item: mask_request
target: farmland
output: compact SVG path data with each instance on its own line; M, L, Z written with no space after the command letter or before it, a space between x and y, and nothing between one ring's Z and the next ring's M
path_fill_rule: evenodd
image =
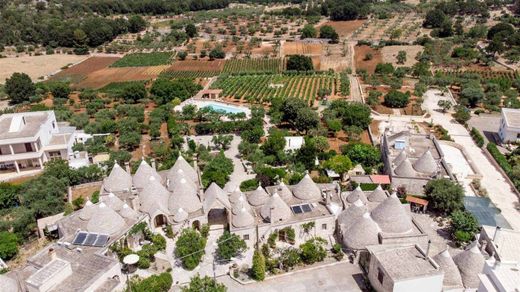
M135 53L126 55L122 58L111 65L111 67L132 67L151 66L166 65L171 63L171 59L174 53L170 52L154 52L152 53Z
M67 81L73 83L77 83L84 79L89 74L98 70L104 69L120 59L119 57L92 57L80 63L70 67L58 73L50 78L52 80L56 80Z
M253 102L269 102L271 98L298 97L305 100L312 105L316 99L318 90L322 88L329 89L333 94L335 91L335 76L327 74L293 75L278 74L272 75L247 75L243 76L223 75L214 83L212 84L212 88L219 88L223 90L223 96L230 97L237 99L243 99Z
M497 71L485 70L481 71L475 70L437 70L436 73L445 75L451 77L463 77L463 75L478 75L482 79L486 80L498 78L504 78L509 80L513 80L519 78L520 76L519 72L509 71Z
M99 70L94 72L90 74L83 80L76 85L77 87L82 88L92 88L96 89L101 88L113 82L137 81L142 80L147 80L156 78L163 71L169 66L162 66L136 67L116 68L112 67Z
M391 18L383 19L378 19L374 18L370 19L365 22L353 32L351 36L353 40L366 40L370 41L393 40L412 43L415 40L417 36L421 34L422 30L422 25L423 19L421 15L414 13L401 13Z
M319 44L313 44L315 43L310 44L302 42L285 42L282 47L281 49L282 53L283 56L300 54L303 55L321 55L321 54L323 50L323 45L318 43Z
M225 63L223 72L226 73L281 73L284 69L284 63L283 59L276 59L240 59L229 60Z

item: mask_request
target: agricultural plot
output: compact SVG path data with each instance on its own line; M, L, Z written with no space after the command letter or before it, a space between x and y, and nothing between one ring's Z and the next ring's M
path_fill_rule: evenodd
M309 43L301 42L297 41L299 42L286 42L282 45L281 50L281 52L282 56L293 55L313 55L318 56L322 54L323 49L323 45L319 43Z
M120 59L120 57L92 57L80 63L70 67L56 74L50 78L50 80L61 81L65 81L70 82L74 84L79 82L85 78L89 74L98 70L104 69Z
M479 75L479 77L486 80L491 79L502 78L510 80L514 80L515 79L520 78L520 73L513 71L495 71L487 70L483 71L473 70L437 70L436 73L438 73L453 77L461 77L466 74L470 74Z
M99 91L105 93L113 95L119 95L125 88L134 83L144 83L144 81L127 81L125 82L113 82L99 89Z
M136 81L153 79L157 77L163 71L169 66L161 66L137 67L116 68L112 67L96 71L90 74L83 80L76 85L76 87L83 88L91 88L96 89L101 88L111 83L116 82Z
M279 58L277 59L239 59L229 60L225 63L223 71L225 73L281 73L284 69L284 60Z
M410 67L417 63L416 56L423 51L423 47L419 45L403 45L401 46L386 46L381 49L382 58L384 63L392 63L394 67L399 67L403 66ZM406 52L406 61L402 64L397 63L397 56L400 50Z
M126 55L122 58L111 65L111 67L137 67L152 66L165 65L170 64L173 56L173 52L155 52L151 53L135 53Z
M333 95L335 91L336 77L328 74L296 75L270 74L272 75L223 75L210 87L223 90L223 96L238 99L244 99L250 102L268 102L273 98L297 97L303 99L312 105L316 99L318 91L323 88L328 89Z
M220 74L224 67L226 61L222 60L207 61L201 60L187 60L183 61L176 61L169 67L161 73L161 77L170 78L204 78L216 76Z
M423 17L416 13L401 13L391 18L385 19L380 19L372 18L363 23L360 27L353 32L351 36L352 40L364 40L376 42L383 40L392 40L411 43L420 35L423 21Z

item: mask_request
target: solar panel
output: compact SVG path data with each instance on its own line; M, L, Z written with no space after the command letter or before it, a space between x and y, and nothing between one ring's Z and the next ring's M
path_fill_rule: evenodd
M309 204L305 204L301 206L304 213L311 212L312 210Z
M102 234L98 235L97 239L93 245L93 246L97 247L101 247L105 245L108 241L109 237L107 235L103 235Z
M86 239L83 244L84 245L89 246L93 245L97 238L98 234L93 233L89 233L91 234L88 234Z
M82 245L86 238L88 234L89 233L84 232L80 232L78 233L77 233L72 243L75 245Z
M293 206L291 207L292 211L296 214L300 214L303 213L303 212L300 206L298 204L297 206Z

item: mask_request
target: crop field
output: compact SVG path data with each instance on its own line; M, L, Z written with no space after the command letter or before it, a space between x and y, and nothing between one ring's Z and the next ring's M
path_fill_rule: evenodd
M369 40L367 41L394 40L412 43L421 33L422 29L423 16L416 13L401 13L391 18L385 19L379 19L373 18L366 21L358 28L353 32L351 38L354 40Z
M170 78L205 78L210 77L217 76L223 71L224 65L226 61L224 60L204 61L206 60L186 60L184 61L176 61L169 67L161 73L161 77Z
M216 76L217 76L221 73L218 71L172 71L164 70L160 75L160 77L165 78L171 79L182 78L194 79L197 78L208 78Z
M281 48L282 56L293 55L321 55L323 50L323 45L321 44L310 43L310 44L302 42L285 42Z
M136 83L144 83L144 81L126 81L124 82L113 82L99 89L100 92L116 95L120 94L125 88L131 84Z
M297 97L303 99L313 105L316 98L318 90L322 88L330 89L333 95L335 91L336 76L327 74L301 75L294 75L272 74L270 75L222 75L216 82L212 84L212 88L218 88L223 90L223 96L238 99L244 99L248 101L261 102L269 102L271 98L278 97Z
M484 71L472 70L439 70L435 73L440 73L449 76L456 77L460 77L465 74L472 74L479 75L482 79L486 79L504 78L509 80L513 80L519 78L520 76L519 72L509 71L494 71L488 70Z
M111 65L111 67L131 67L152 66L165 65L170 64L172 59L173 53L169 52L155 52L151 53L135 53L126 55Z
M66 81L73 83L77 83L84 79L87 75L94 72L105 68L109 66L120 59L120 57L92 57L76 65L70 67L56 74L49 79L53 80L57 80Z
M136 81L153 79L157 77L164 70L169 67L164 65L162 66L136 67L117 68L111 67L96 71L90 74L83 80L76 85L76 87L83 88L91 88L96 89L101 88L111 83L116 82Z
M329 21L323 24L323 25L327 25L333 27L339 35L341 37L345 37L349 36L360 27L364 24L366 20L351 20L349 21Z
M230 60L226 61L223 71L225 73L281 73L284 69L284 60L280 58L275 59L238 59Z

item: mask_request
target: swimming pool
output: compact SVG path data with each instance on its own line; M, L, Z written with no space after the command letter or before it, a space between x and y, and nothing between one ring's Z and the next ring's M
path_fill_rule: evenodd
M245 110L241 108L233 106L223 104L219 103L210 102L205 105L204 108L209 108L215 111L220 112L237 114L238 113L245 113Z

